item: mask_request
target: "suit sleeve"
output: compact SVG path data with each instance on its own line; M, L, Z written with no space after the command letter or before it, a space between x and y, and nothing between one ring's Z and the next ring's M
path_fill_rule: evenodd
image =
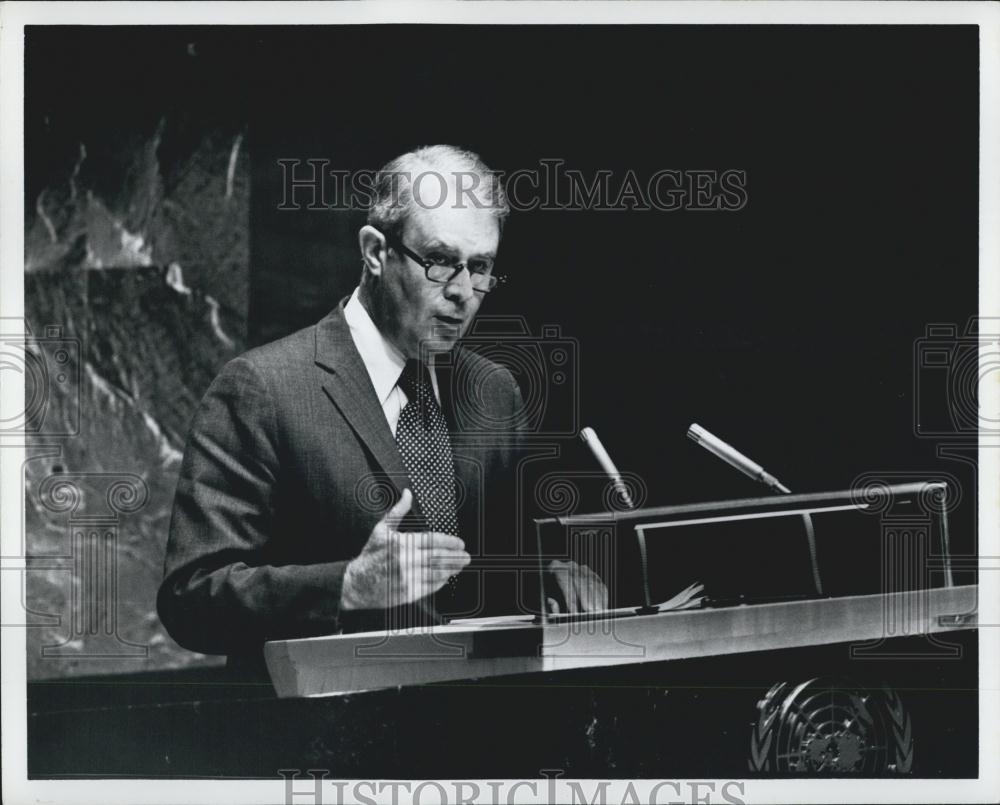
M339 602L346 561L299 565L271 565L266 562L269 541L282 538L274 529L274 495L280 472L278 438L274 401L263 375L249 360L241 357L229 362L210 387L196 413L184 455L174 501L165 562L165 576L157 598L158 614L170 634L180 645L199 652L232 654L258 647L265 641L339 632Z

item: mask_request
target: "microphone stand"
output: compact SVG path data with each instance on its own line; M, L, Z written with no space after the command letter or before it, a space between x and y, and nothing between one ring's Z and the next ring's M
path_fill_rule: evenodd
M717 457L728 463L751 478L763 484L776 494L791 494L791 490L744 455L697 424L693 423L688 430L687 436ZM810 513L801 514L804 523L811 564L814 585L819 596L823 595L822 585L817 561L815 533Z
M816 549L815 533L810 513L806 512L801 515L803 520L810 557L813 579L817 594L821 596L823 595L822 585L819 570ZM775 479L775 484L767 486L773 492L777 494L791 494L791 490L786 487Z
M635 505L621 476L593 428L585 427L580 431L580 438L589 448L603 470L608 476L627 509L634 510ZM639 554L644 604L635 610L636 614L654 614L659 612L659 608L652 604L651 592L649 583L648 558L644 531L641 526L636 526L635 530Z

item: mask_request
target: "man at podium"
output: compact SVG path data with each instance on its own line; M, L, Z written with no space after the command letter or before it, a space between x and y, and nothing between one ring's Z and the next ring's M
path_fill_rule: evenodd
M194 651L230 654L230 664L261 671L260 649L265 641L351 631L429 626L452 614L475 615L490 612L469 561L483 553L488 539L485 512L514 511L514 475L524 422L521 395L511 372L457 344L486 298L503 279L493 270L508 206L501 186L476 154L449 146L430 146L396 157L379 172L366 224L358 231L363 268L359 286L319 323L231 360L211 385L197 411L188 440L176 492L157 612L176 642ZM588 567L562 563L556 582L568 610L606 607L608 591ZM457 432L461 422L477 422L475 438ZM455 379L478 378L475 389Z

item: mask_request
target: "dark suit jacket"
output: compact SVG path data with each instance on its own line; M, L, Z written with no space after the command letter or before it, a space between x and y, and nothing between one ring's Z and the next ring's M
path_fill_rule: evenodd
M210 387L197 410L187 444L175 496L165 563L165 577L156 600L161 621L179 644L195 651L259 657L262 642L377 626L386 613L341 613L338 606L346 563L360 552L375 525L410 482L368 374L352 340L341 305L315 325L229 361ZM445 414L451 431L459 492L460 534L473 558L487 551L486 521L503 532L501 552L509 552L517 515L513 488L522 403L516 382L507 370L458 346L436 370ZM482 606L446 587L444 606L468 614L483 611ZM458 589L468 591L468 569ZM419 527L419 505L415 505L415 525ZM421 611L432 610L425 599Z

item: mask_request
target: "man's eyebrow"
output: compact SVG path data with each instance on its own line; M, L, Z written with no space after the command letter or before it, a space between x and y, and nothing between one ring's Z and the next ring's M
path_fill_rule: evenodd
M453 254L457 254L458 250L449 244L437 238L432 238L424 243L421 248L426 251L434 250L443 251ZM485 259L496 260L496 252L486 252L471 255L469 259Z
M452 252L457 251L447 243L436 238L433 238L422 243L422 248L429 250L434 249Z

